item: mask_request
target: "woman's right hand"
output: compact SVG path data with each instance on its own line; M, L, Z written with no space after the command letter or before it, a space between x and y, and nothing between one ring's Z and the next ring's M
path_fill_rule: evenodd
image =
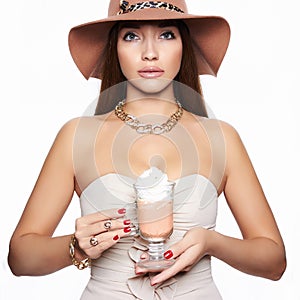
M112 209L99 212L87 215L76 219L75 234L80 250L84 252L89 258L94 259L99 258L104 251L114 245L122 237L127 236L131 233L130 220L124 218L126 211L123 207L119 209Z

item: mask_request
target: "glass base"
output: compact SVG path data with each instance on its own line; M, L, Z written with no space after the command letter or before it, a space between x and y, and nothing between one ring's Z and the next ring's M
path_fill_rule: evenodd
M154 260L144 259L146 260L142 260L137 263L138 266L144 269L146 269L150 272L158 272L161 270L167 269L175 263L175 260L165 260L167 259L159 260Z
M162 270L166 269L173 265L175 261L174 259L165 259L163 255L164 251L164 240L156 241L151 240L153 241L149 241L148 250L147 252L149 256L149 258L141 260L137 263L138 266L145 269L149 272L158 272Z

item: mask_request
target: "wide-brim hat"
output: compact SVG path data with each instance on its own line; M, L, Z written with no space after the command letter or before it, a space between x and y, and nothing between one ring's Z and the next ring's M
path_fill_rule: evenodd
M189 29L197 62L198 72L199 75L208 74L216 76L223 59L227 50L230 38L230 28L228 23L224 18L217 16L205 16L188 14L186 4L184 0L169 0L168 2L158 1L137 1L131 0L127 1L111 0L109 5L107 18L79 25L71 29L69 35L69 46L72 57L79 70L84 76L87 79L91 77L102 79L101 67L97 69L97 74L95 71L97 65L101 60L108 37L109 31L116 22L121 21L134 21L179 19L184 21Z

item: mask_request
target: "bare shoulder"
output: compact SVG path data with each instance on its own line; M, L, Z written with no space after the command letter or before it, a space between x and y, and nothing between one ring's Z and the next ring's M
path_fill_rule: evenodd
M72 144L73 139L75 131L79 121L79 118L76 118L72 119L63 124L59 130L56 136L53 144L52 149L53 151L53 148L62 148L66 149L68 148L67 146Z
M227 150L231 149L235 147L242 146L242 143L241 138L236 128L232 125L227 122L223 121L224 120L205 118L201 118L201 121L204 127L208 129L213 130L212 133L216 134L216 131L221 131L224 140L227 148Z
M228 123L222 120L205 118L201 117L200 116L199 120L206 133L206 134L210 141L211 147L217 148L216 153L221 154L220 150L224 150L224 155L226 175L232 168L240 169L241 165L246 162L249 164L250 160L246 149L238 132L235 127Z
M223 135L226 149L226 162L225 173L227 180L231 177L231 181L237 183L241 186L240 180L243 178L244 182L248 180L252 181L252 186L259 185L256 176L255 171L248 153L240 135L235 127L228 123L223 121L218 120L219 125L222 130ZM229 184L227 184L228 189Z
M90 126L98 124L105 121L105 116L85 116L81 117L77 117L69 120L64 124L62 126L59 132L66 133L75 132L78 127L78 126L83 125L90 125Z
M227 167L233 163L234 162L238 162L242 159L243 160L249 160L249 158L245 147L240 136L240 135L235 127L227 122L220 120L212 119L211 119L204 121L209 123L214 124L212 127L218 128L222 131L222 135L226 150L226 155Z
M237 130L230 124L229 123L222 120L209 118L198 116L193 115L196 122L194 123L197 123L205 130L207 135L210 136L218 137L222 136L222 138L226 143L228 147L230 143L237 144L241 143L241 139L239 134Z
M57 140L64 140L68 141L73 140L76 135L76 134L80 134L84 131L88 132L90 130L96 130L107 121L108 117L107 115L103 115L99 116L89 116L77 117L69 120L65 123L62 126L58 132L56 139Z
M239 136L237 131L232 125L225 121L217 119L208 118L202 117L198 117L200 122L204 125L202 126L208 126L221 129L224 134L228 138L233 137L231 138L237 137Z
M232 126L232 125L228 123L223 121L219 121L224 136L225 144L226 144L227 156L230 157L235 158L235 160L242 155L243 155L248 158L245 147L243 143L242 139L236 128Z
M226 138L231 139L240 139L239 133L238 132L236 128L231 124L230 124L227 122L219 120L217 120L222 129L223 132L226 137Z
M67 121L67 122L63 124L58 133L58 136L62 135L66 136L71 135L72 137L72 134L76 129L81 118L79 117L78 117Z

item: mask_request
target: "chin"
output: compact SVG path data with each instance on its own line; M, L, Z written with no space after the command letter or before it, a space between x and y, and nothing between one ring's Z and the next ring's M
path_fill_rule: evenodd
M160 94L165 91L171 86L172 80L172 79L152 78L150 79L141 78L137 79L131 80L129 82L131 86L137 90L141 93L145 94L146 97L151 95Z

